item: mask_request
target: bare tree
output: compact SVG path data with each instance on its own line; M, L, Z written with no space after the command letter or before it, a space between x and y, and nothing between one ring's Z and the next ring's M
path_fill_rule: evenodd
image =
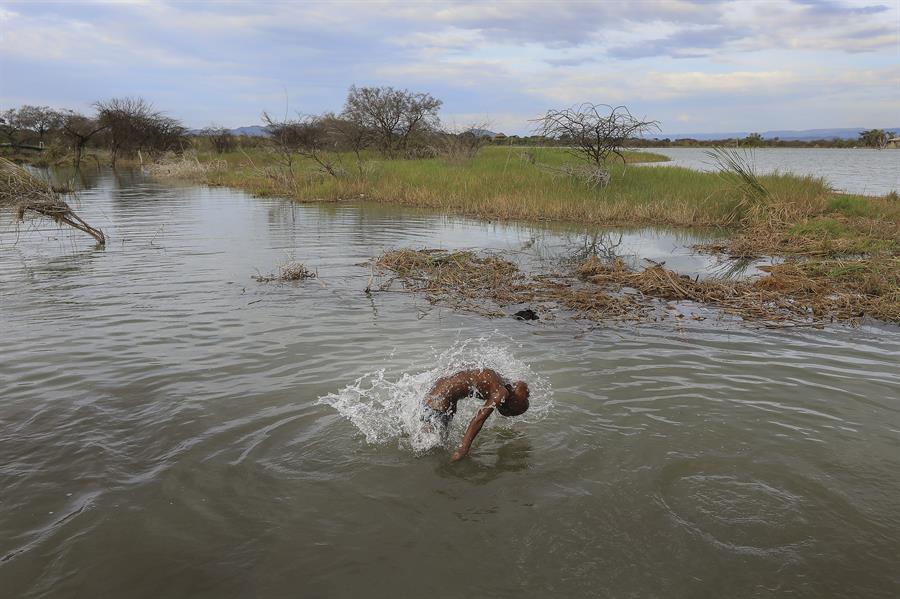
M207 137L210 141L215 151L219 154L232 151L235 148L236 140L230 129L217 125L213 124L201 131L201 135Z
M266 129L282 158L284 165L290 170L293 164L294 154L314 160L323 171L333 177L338 178L343 170L337 160L329 154L329 150L333 149L325 123L325 118L321 116L310 115L293 119L277 120L264 111L262 117L266 125Z
M358 87L354 85L350 87L342 115L346 119L371 132L380 148L388 157L396 157L399 151L409 154L418 136L436 131L440 123L437 113L443 102L426 93L415 93L390 87Z
M350 120L331 113L328 113L322 116L322 124L333 141L334 146L336 150L353 152L356 158L357 168L361 176L363 172L362 152L371 142L373 137L371 131L356 121Z
M464 163L473 159L484 145L488 143L492 137L485 132L488 125L483 123L470 125L464 128L442 132L438 139L440 156L445 160L452 163Z
M543 117L536 119L535 133L564 145L571 155L588 160L593 163L597 169L605 169L604 163L610 155L617 155L625 164L625 159L622 150L628 140L646 132L659 128L659 122L634 117L625 106L613 106L602 104L584 103L575 107L561 110L550 109Z
M111 165L115 167L120 153L133 149L137 145L137 141L141 134L146 122L158 115L149 103L141 98L128 98L114 98L104 101L99 101L94 104L97 112L99 122L108 129L108 141Z
M95 103L99 122L108 129L108 142L111 164L115 167L117 159L121 154L131 154L145 150L152 152L160 152L177 148L185 133L185 128L178 120L167 116L155 110L151 104L141 98L114 98L109 100Z
M92 138L106 129L106 126L102 124L97 120L72 111L66 111L62 116L62 129L65 137L69 138L72 142L74 155L73 160L75 168L78 168L82 159L84 149Z
M158 153L173 150L179 150L183 146L187 130L178 119L159 114L155 118L146 123L141 137L139 141L138 150L145 148L152 153Z

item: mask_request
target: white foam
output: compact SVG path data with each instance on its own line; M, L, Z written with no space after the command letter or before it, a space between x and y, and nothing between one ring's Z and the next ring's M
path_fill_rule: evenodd
M437 379L463 369L478 368L492 368L510 381L525 380L530 387L530 408L524 415L508 418L495 413L488 419L484 430L499 427L514 427L541 420L551 408L552 391L548 381L532 371L528 365L515 357L508 346L496 344L496 336L490 338L467 339L433 358L434 368L413 374L406 372L391 374L382 369L364 375L340 391L320 398L318 402L332 406L358 429L369 444L384 444L396 441L401 447L419 454L444 444L451 446L457 443L480 402L476 401L461 401L445 441L436 432L422 433L421 401Z

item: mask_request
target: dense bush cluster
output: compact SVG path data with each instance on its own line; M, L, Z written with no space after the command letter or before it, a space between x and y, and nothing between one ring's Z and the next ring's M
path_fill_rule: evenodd
M151 104L140 98L113 98L94 103L94 114L87 115L71 110L59 110L44 106L24 106L3 111L0 115L0 134L4 145L15 151L34 148L57 152L69 150L76 164L80 162L86 147L107 148L113 166L120 157L155 157L167 151L182 149L186 144L186 129L181 122L154 109Z

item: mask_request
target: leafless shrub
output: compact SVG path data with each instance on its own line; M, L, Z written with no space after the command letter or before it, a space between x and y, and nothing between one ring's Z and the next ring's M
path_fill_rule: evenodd
M312 159L323 172L335 178L340 178L345 172L338 155L334 152L333 141L329 139L329 132L325 125L326 121L325 117L312 115L292 119L277 120L264 111L263 120L277 151L281 157L283 163L292 174L293 161L295 155Z
M233 151L236 145L236 139L229 128L213 124L201 131L201 135L207 138L210 142L215 152L221 154L228 152Z
M321 117L321 124L336 151L353 153L356 159L357 172L362 177L367 169L363 159L362 153L374 139L371 131L363 126L358 122L331 113L327 113Z
M85 148L91 139L106 129L106 125L101 123L96 119L88 117L73 111L67 111L63 116L62 124L63 134L72 144L73 150L73 162L76 169L79 168Z
M343 118L354 123L363 130L369 131L375 143L384 154L391 158L401 155L412 156L418 152L420 146L427 145L427 137L439 128L439 121L437 113L443 102L426 93L415 93L390 87L358 87L354 85L349 90L342 114Z
M457 164L463 164L471 161L490 138L481 133L485 126L472 125L460 131L447 131L436 136L436 147L441 158L450 163Z
M111 165L115 167L119 155L139 153L143 150L159 153L178 148L186 130L180 122L155 110L151 104L141 98L126 97L96 102L97 119L106 129Z
M609 184L611 177L609 172L605 167L592 164L587 165L565 165L562 169L565 173L593 189L597 189L605 187Z
M567 164L560 166L556 166L544 163L533 163L540 168L553 174L560 175L574 179L586 185L592 189L600 189L606 187L611 180L611 176L608 170L603 166L598 166L594 164L589 164L573 165Z
M634 117L625 106L611 106L603 104L584 103L574 107L561 110L550 109L543 117L536 119L536 134L565 146L571 155L587 160L600 169L611 155L619 156L626 163L622 150L628 140L648 131L658 128L658 122Z

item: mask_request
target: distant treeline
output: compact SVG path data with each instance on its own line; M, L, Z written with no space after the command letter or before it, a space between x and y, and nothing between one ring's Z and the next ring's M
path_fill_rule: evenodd
M764 138L759 134L754 133L742 138L728 138L708 140L700 140L692 138L630 138L625 145L634 148L685 147L777 147L800 148L816 147L821 148L854 148L865 147L881 149L887 146L890 139L897 135L893 132L875 129L860 132L858 139L844 139L840 138L805 140L786 140L778 138ZM541 136L524 136L497 134L489 142L495 145L518 145L529 146L566 145L566 139L550 140Z
M262 113L267 136L234 135L229 128L213 125L191 134L182 122L163 113L141 98L115 98L94 102L92 114L28 105L0 111L0 145L16 153L37 149L43 152L48 162L70 158L78 165L87 149L105 150L113 167L121 159L153 160L165 152L181 153L189 148L203 148L222 153L241 148L266 146L281 153L290 164L292 154L300 154L321 162L324 153L353 152L359 158L362 151L376 152L387 158L428 158L440 155L453 159L467 159L486 143L534 146L581 146L584 140L569 136L569 129L543 130L544 135L508 136L487 132L485 123L477 123L452 131L442 128L438 115L443 102L430 94L386 87L364 87L350 86L342 111L281 118ZM857 140L838 139L807 141L767 139L756 133L740 139L705 140L632 138L630 130L615 140L617 147L721 146L760 147L885 147L895 133L881 130L861 131ZM546 114L585 117L579 110L566 109ZM612 109L610 116L598 117L600 124L614 124L618 108ZM330 166L322 163L323 168L330 172Z
M0 144L15 153L36 149L43 151L47 162L70 156L79 164L87 148L106 150L113 166L121 159L153 159L166 152L181 153L190 148L208 149L222 154L239 148L266 146L279 153L289 165L293 155L303 155L318 160L326 153L374 151L388 158L422 158L444 153L471 154L488 139L476 134L476 125L458 131L442 129L438 115L443 102L427 93L418 93L387 87L364 87L350 86L342 111L280 118L262 113L267 136L236 136L227 128L215 124L191 135L182 122L166 115L141 98L115 98L94 103L92 115L70 110L59 110L44 106L25 106L0 111Z
M108 150L110 162L114 167L119 158L139 156L142 160L145 154L150 157L168 151L182 149L186 142L186 129L181 122L154 109L151 104L139 98L113 98L95 103L93 114L88 115L72 110L59 110L44 106L25 106L0 111L0 140L15 153L30 149L39 149L55 158L70 154L77 165L88 148L104 148Z

